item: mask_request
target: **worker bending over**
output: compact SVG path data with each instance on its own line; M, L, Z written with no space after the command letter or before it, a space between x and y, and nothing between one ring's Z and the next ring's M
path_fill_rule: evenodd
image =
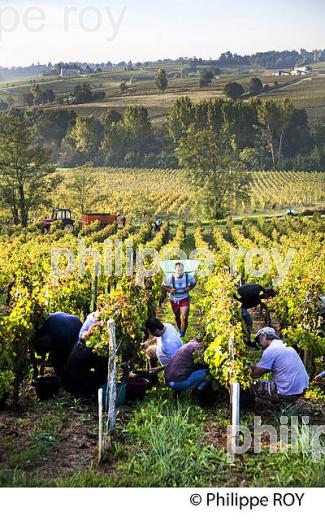
M238 287L238 294L237 298L242 304L242 316L244 321L249 329L252 328L253 320L248 310L254 308L259 305L267 312L267 308L264 301L274 297L276 293L272 288L265 288L258 284L246 284ZM268 314L268 321L270 321L270 318Z
M153 339L147 341L142 344L142 348L146 351L146 356L150 365L154 364L153 362L158 359L161 365L167 365L175 355L178 349L182 346L182 342L174 326L168 323L162 323L158 318L153 318L147 321L146 327L149 332L154 336Z
M87 342L99 327L101 327L100 310L89 314L80 331L79 338L70 355L64 368L62 379L62 383L66 391L80 397L88 397L95 393L98 387L104 384L107 380L108 365L106 357L103 357L94 352L87 346Z
M49 354L49 360L52 365L57 376L61 376L64 367L78 339L82 323L77 316L61 312L58 312L51 314L42 327L35 333L34 342L34 348L37 355L42 356Z

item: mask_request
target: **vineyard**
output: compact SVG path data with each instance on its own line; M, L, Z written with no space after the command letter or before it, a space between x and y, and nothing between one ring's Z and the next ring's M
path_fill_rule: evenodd
M202 213L209 217L208 209L200 207L200 196L195 191L184 170L110 169L98 168L89 170L89 175L93 182L94 189L88 198L88 210L115 213L119 211L125 214L130 221L139 223L148 218L153 218L158 215L165 219L173 220L195 221L198 215ZM316 208L325 205L325 181L323 173L319 172L312 173L296 172L257 172L252 174L252 181L249 201L239 204L231 209L234 215L257 214L265 211L278 212L288 208L288 202L299 211L305 208ZM80 208L75 196L68 186L76 170L59 170L65 181L54 193L52 199L52 207L60 207L63 201L73 210L76 215L80 215ZM39 215L44 214L44 209L40 208Z
M303 81L298 81L296 85L290 85L290 88L279 89L279 90L265 94L265 97L274 99L274 100L279 101L289 96L292 101L297 108L302 108L306 110L309 116L312 125L317 126L323 124L324 120L324 75L321 73L311 78L308 78ZM318 70L321 71L321 66Z
M118 172L102 171L97 188L107 186L108 193L114 193L107 203L95 209L106 211L122 210L129 217L127 226L119 231L114 224L101 230L96 224L81 230L78 236L54 227L46 236L33 226L24 231L10 227L0 235L0 403L22 407L23 414L14 428L14 435L25 439L12 456L12 427L15 410L0 416L0 432L4 434L4 443L0 451L0 485L137 486L241 485L242 480L253 485L302 485L306 463L299 453L294 455L294 472L283 472L289 460L283 455L259 455L258 467L254 469L254 455L247 453L239 466L226 466L225 427L229 422L228 391L231 382L239 381L244 391L251 383L248 367L256 358L256 353L247 347L250 338L241 316L241 305L235 297L238 283L255 282L276 288L278 293L270 305L272 323L288 344L299 346L311 377L323 369L322 360L325 353L324 324L319 316L319 298L325 294L324 221L317 212L313 217L265 217L243 219L240 226L230 219L221 226L217 222L193 223L195 215L191 214L191 202L195 196L182 181L174 182L186 174L176 171L163 172L157 184L157 174L139 170L136 181L127 170ZM166 321L173 320L169 307L161 299L162 271L149 275L140 286L135 271L139 266L135 257L135 250L143 251L141 270L148 273L153 262L144 251L154 248L165 258L173 255L172 249L182 249L188 254L196 248L209 250L214 260L214 271L209 276L198 275L198 287L194 290L189 337L202 337L206 360L212 377L218 382L221 401L216 407L206 410L186 401L172 403L169 391L161 383L151 391L144 403L120 411L118 439L109 469L91 468L95 457L96 413L93 407L85 407L63 394L51 406L37 403L30 385L33 354L33 334L51 312L60 311L76 314L82 321L93 308L96 299L101 302L105 318L116 320L120 361L128 360L140 368L145 360L139 344L145 339L145 324L148 318L158 315ZM280 174L256 174L252 197L252 208L285 205L286 194L280 187L285 178ZM304 187L304 174L291 173L288 189L295 204L307 204L324 201L324 188L316 174L309 174L311 183ZM57 283L53 283L53 249L73 252L76 267L81 263L80 239L93 252L85 260L83 271L68 272L63 253L58 264ZM120 270L107 274L100 262L107 252L107 238L114 254L118 238L123 241ZM310 416L323 414L324 395L312 383L301 406L311 407ZM70 436L69 427L81 434L86 456L76 455L72 441L61 451L62 435ZM317 486L324 476L325 468L323 461L318 465L308 463L309 485ZM153 234L150 223L152 205L156 213L168 218L158 234ZM92 348L105 357L108 338L104 332L95 336ZM289 268L283 273L283 260L293 251ZM255 330L264 324L264 316L255 315ZM235 363L231 358L228 345L233 340L236 354ZM132 244L133 272L126 274ZM143 197L148 201L148 215L143 212ZM249 257L249 251L263 249L263 253ZM146 223L133 226L131 216ZM276 423L276 413L268 411L268 418ZM249 423L252 414L247 410L243 419ZM66 462L57 461L57 469L53 471L54 461L62 456ZM272 470L275 456L279 467L277 473ZM155 438L161 438L161 446L155 446ZM22 434L25 427L29 434Z

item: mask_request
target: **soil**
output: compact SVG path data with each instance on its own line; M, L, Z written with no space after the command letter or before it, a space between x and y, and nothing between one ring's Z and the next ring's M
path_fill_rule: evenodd
M26 462L21 469L41 480L47 480L61 478L77 471L87 470L91 465L97 464L98 448L98 421L97 404L95 400L82 405L67 408L61 424L54 434L55 441L52 446L39 461ZM1 440L0 451L0 470L14 469L11 459L13 453L19 453L29 449L33 446L33 436L37 430L40 420L55 415L53 408L54 401L48 401L47 404L41 403L39 408L38 403L29 398L22 398L19 407L12 407L0 413L0 436ZM131 410L130 406L119 407L119 417L122 417Z

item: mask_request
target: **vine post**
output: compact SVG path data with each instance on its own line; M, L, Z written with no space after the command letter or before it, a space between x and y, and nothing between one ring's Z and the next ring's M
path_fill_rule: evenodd
M109 333L109 349L108 372L108 381L107 383L109 396L108 409L107 426L108 438L110 442L115 432L116 418L116 398L117 394L116 381L116 353L117 349L116 340L116 327L114 319L110 319L108 323Z
M98 391L99 419L99 462L103 461L112 443L113 438L115 434L116 418L116 396L117 398L116 375L117 370L116 363L116 353L117 349L116 342L116 328L114 319L110 319L108 322L109 344L108 371L108 375L105 396L102 387ZM104 425L104 415L107 417ZM105 414L103 414L103 406L104 408Z
M233 368L232 366L230 376L230 387L231 409L232 418L231 429L231 456L233 460L236 452L236 448L238 440L240 420L240 384L233 381ZM229 346L230 356L233 364L235 360L234 343L234 337L231 337L229 341Z
M99 463L102 461L103 457L103 449L104 445L103 438L103 388L99 388L98 391L98 403L99 423L99 431L98 435L99 435L98 455L98 459Z

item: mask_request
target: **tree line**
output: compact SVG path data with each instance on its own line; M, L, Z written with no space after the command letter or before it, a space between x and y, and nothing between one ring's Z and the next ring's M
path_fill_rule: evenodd
M93 116L77 116L73 110L22 110L14 109L0 115L0 206L10 209L14 223L27 225L30 211L48 198L54 187L62 180L59 175L50 175L56 168L52 165L79 166L91 161L96 166L127 167L186 167L200 192L200 198L205 201L215 217L224 215L234 199L245 199L249 182L249 170L273 169L323 170L325 166L325 127L319 127L313 134L309 126L306 111L295 107L288 99L280 103L268 100L254 99L247 102L221 99L193 103L190 98L184 97L177 100L169 112L166 122L161 128L153 126L145 106L129 106L123 114L115 110L109 110L99 120Z
M272 51L260 52L250 55L245 55L243 56L229 51L222 54L216 62L217 65L224 66L238 66L242 65L265 68L291 68L298 66L310 64L325 61L325 49L316 49L308 52L306 49L300 49L300 51L294 50L290 51L286 50L282 51Z
M129 106L124 113L114 110L108 110L100 117L78 115L72 110L55 109L26 111L40 145L51 147L53 160L59 166L77 166L90 161L99 166L176 168L181 166L176 152L181 140L196 131L206 130L212 132L216 141L227 136L227 141L232 143L244 168L248 170L323 170L325 166L325 127L321 126L311 131L306 110L298 109L288 100L278 103L271 100L253 99L246 101L219 98L194 104L187 96L178 99L168 113L166 121L162 126L153 125L146 107L139 105Z

